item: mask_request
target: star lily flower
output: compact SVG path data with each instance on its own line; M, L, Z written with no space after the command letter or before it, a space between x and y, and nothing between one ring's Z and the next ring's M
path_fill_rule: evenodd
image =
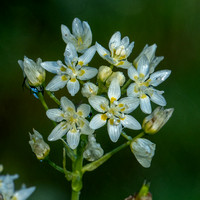
M151 161L155 153L156 144L155 144L150 141L146 139L140 138L137 139L131 143L130 147L137 160L143 167L148 168L150 167L151 163Z
M48 109L46 113L48 118L54 121L59 122L60 122L52 131L48 138L49 141L55 141L62 138L66 133L67 135L67 142L69 145L71 149L75 149L78 146L79 142L81 133L82 134L91 135L94 131L89 126L89 122L85 118L89 115L90 111L90 106L87 104L81 104L76 111L74 104L67 98L62 96L61 101L61 108L63 109Z
M129 39L127 36L125 37L121 40L121 33L118 31L112 36L109 42L109 46L110 52L99 44L97 43L96 42L97 50L97 51L102 58L106 60L111 64L117 67L124 68L126 69L131 66L131 62L130 64L127 60L127 58L131 53L134 46L134 42L133 42L129 44Z
M92 41L92 33L90 27L88 23L84 21L82 22L77 18L76 17L73 21L72 26L72 33L74 34L71 34L70 30L65 25L61 25L62 38L66 44L71 43L75 46L76 50L80 53L82 53L91 45Z
M150 74L153 73L156 67L164 58L163 56L156 57L155 54L157 46L158 45L154 44L150 46L146 45L145 46L141 53L140 54L134 61L134 67L135 65L137 69L137 66L140 59L142 59L142 58L144 54L147 58L149 62L149 68L150 66L149 72Z
M144 54L140 60L139 59L137 70L132 66L128 69L128 74L129 78L136 82L131 84L130 85L127 89L127 96L129 96L136 97L140 99L140 104L141 110L145 113L149 114L152 112L150 100L155 103L161 106L165 106L166 105L166 101L164 97L161 95L165 92L164 91L160 91L153 88L153 86L157 86L167 79L169 76L171 72L170 70L161 70L154 73L150 75L149 61L145 55Z
M94 77L98 72L99 71L95 68L86 66L91 60L93 57L96 51L96 47L94 46L90 47L82 56L78 57L76 50L73 44L69 43L66 47L64 55L65 55L65 62L67 66L64 65L61 61L53 62L45 62L41 63L42 67L48 71L52 73L57 74L50 82L45 89L51 91L56 91L62 88L66 85L69 92L73 97L79 90L80 88L79 80L88 80Z
M121 92L119 83L117 79L114 79L111 83L108 90L108 94L109 100L107 98L100 96L93 96L88 99L91 106L97 111L101 113L102 114L96 114L92 119L90 122L89 126L93 129L97 129L103 126L107 123L107 128L109 136L111 140L111 141L115 142L118 140L122 130L122 126L123 126L130 129L137 130L141 129L141 125L139 123L135 118L130 115L126 115L130 113L138 106L139 102L137 98L130 97L126 97L119 100L120 96L121 96Z

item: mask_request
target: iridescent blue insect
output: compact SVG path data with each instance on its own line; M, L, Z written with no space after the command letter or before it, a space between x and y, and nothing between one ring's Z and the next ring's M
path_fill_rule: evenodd
M30 85L28 82L26 77L25 77L22 85L23 89L25 87L29 89L30 89L30 91L33 95L35 98L39 99L38 93L41 92L44 96L44 87L42 86L35 87Z

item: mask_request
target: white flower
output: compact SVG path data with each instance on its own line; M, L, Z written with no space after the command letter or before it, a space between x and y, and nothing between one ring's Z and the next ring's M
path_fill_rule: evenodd
M97 95L98 91L98 86L97 86L94 84L90 82L87 82L86 84L85 82L82 88L81 92L83 96L89 98L90 96L94 96Z
M141 110L145 113L150 114L152 111L151 107L150 100L157 104L161 106L165 106L166 105L166 101L164 97L161 95L165 92L164 91L160 91L153 88L153 86L157 86L167 79L169 76L171 72L170 70L161 70L154 73L150 75L149 70L149 63L147 58L144 54L139 61L138 64L137 71L132 65L128 70L128 74L129 78L136 82L132 83L127 89L127 95L129 96L136 97L140 99L140 104Z
M11 175L7 174L9 175L4 175L0 176L0 194L2 194L3 198L3 200L25 200L34 192L35 188L35 187L26 188L24 184L23 186L20 190L16 191L15 192L14 180L18 178L19 177L16 173L16 175Z
M100 66L98 74L97 79L102 80L100 81L105 82L112 73L112 69L110 67L106 66Z
M129 44L129 39L127 36L125 37L121 40L121 33L118 31L112 36L109 42L109 46L110 52L99 44L97 43L96 42L97 50L97 51L101 57L109 62L115 66L126 69L131 66L131 62L130 64L127 60L127 58L131 53L134 46L134 42L133 42Z
M131 149L137 160L143 167L148 168L150 167L152 158L153 157L155 152L156 144L155 144L150 141L146 139L141 138L137 138L134 142L131 143Z
M78 57L75 47L70 42L66 47L64 55L65 55L65 62L67 66L63 65L61 61L55 62L44 62L41 64L43 68L50 72L57 74L50 82L45 89L51 91L56 91L62 88L66 85L69 92L73 97L79 90L80 88L79 80L88 80L94 77L98 72L99 71L95 68L90 67L86 66L91 60L93 57L96 51L96 47L94 46L90 47L82 56Z
M73 21L72 26L72 33L74 34L71 34L69 29L65 25L61 25L62 38L66 44L71 43L75 46L76 50L80 53L82 53L91 45L92 41L92 33L90 27L88 23L84 21L82 22L77 18L76 17Z
M146 133L150 134L154 134L158 132L167 122L171 117L174 110L173 108L167 109L162 108L164 107L157 107L149 116L145 117L145 119L143 121L142 127L145 132Z
M119 99L121 95L121 92L119 83L117 79L114 79L111 83L108 90L108 96L110 101L109 102L107 98L100 96L93 96L88 99L91 106L97 111L101 113L94 116L90 122L89 126L93 129L97 129L105 125L107 123L107 126L108 133L110 138L113 142L117 141L120 135L122 130L122 125L123 127L135 130L141 129L141 126L137 120L130 115L126 115L130 113L138 106L139 102L137 98L127 97L120 100ZM107 118L108 120L108 124L107 122Z
M61 101L61 106L62 110L58 109L48 109L46 113L49 119L54 120L52 121L60 122L52 131L48 138L49 141L53 141L57 140L61 138L66 134L67 134L67 141L70 147L70 148L74 149L78 146L80 138L80 135L83 134L89 135L93 133L94 131L89 126L89 122L85 118L89 115L90 111L90 106L87 104L81 104L76 111L74 104L67 98L62 96Z
M83 154L83 157L89 161L94 161L102 157L104 152L103 149L102 149L100 144L96 142L96 140L93 134L92 134L88 136L88 143L85 150Z
M134 60L134 64L137 69L137 67L138 63L144 54L146 56L149 62L149 68L150 66L149 72L150 74L153 73L156 67L164 58L163 56L157 57L155 57L155 53L157 46L158 45L154 44L150 46L146 45L145 46L143 50L138 57Z
M42 61L39 57L36 62L36 63L32 60L28 58L25 55L24 60L25 61L19 60L18 59L18 64L19 64L23 72L24 77L27 78L28 83L30 86L34 86L36 87L41 85L45 80L46 73L44 69L41 67L41 63Z
M112 80L116 78L118 81L121 87L123 84L124 84L126 79L123 73L119 71L115 72L113 72L111 76L106 80L106 86L109 86L112 81Z
M33 128L33 133L35 134L31 135L31 133L29 133L30 137L30 139L29 143L33 152L34 152L37 158L37 159L42 160L49 154L50 148L48 144L44 141L42 136L39 132L34 129Z

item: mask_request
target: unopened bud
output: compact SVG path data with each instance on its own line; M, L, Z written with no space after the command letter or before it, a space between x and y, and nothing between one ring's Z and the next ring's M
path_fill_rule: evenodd
M99 70L98 74L97 79L99 79L103 82L105 82L107 79L112 73L112 69L110 67L106 66L101 66L99 69Z
M29 143L33 152L34 152L37 158L37 159L42 160L49 154L50 148L48 144L44 141L42 136L39 132L34 129L33 130L34 134L32 136L29 132L30 136L30 139Z
M45 80L46 74L45 70L41 67L41 62L43 61L39 58L38 57L37 62L35 62L32 60L26 57L24 57L24 61L20 60L18 62L23 71L24 77L26 77L28 80L29 85L32 86L38 87L38 86L42 85L42 84Z
M88 98L92 96L97 95L98 90L98 86L97 86L94 84L90 82L88 82L84 84L82 88L81 92L83 96Z
M95 137L93 135L89 135L88 138L88 143L86 147L86 149L83 154L83 157L89 161L94 161L102 157L104 152L99 143L97 143Z
M146 133L150 134L154 134L158 132L167 122L170 118L171 117L174 110L173 108L163 110L165 109L162 107L157 107L150 115L146 117L143 121L142 127L145 132Z
M123 73L118 71L119 72L113 72L111 76L107 79L106 84L108 86L109 86L112 80L116 78L118 81L121 87L123 85L125 81L125 77Z

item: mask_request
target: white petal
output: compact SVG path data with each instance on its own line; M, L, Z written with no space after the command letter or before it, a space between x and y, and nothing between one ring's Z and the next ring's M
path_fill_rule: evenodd
M152 111L149 97L147 95L143 94L141 98L140 96L140 107L143 112L147 114L150 114Z
M72 30L73 34L80 37L83 33L83 27L81 21L77 18L75 18L72 23Z
M90 135L95 132L94 131L94 130L90 128L89 123L89 121L85 119L82 119L83 125L81 128L80 126L81 134Z
M107 130L110 138L112 142L117 142L118 138L119 139L122 129L121 123L118 125L111 125L110 121L109 119L107 126Z
M67 97L61 97L61 101L60 99L62 110L66 112L66 110L67 112L69 108L72 108L75 112L75 107L73 103L72 104L72 100L71 102Z
M101 117L105 114L98 114L96 115L92 118L92 119L89 124L90 128L95 130L105 125L107 121L106 119L105 121L103 117Z
M81 63L81 67L83 65L87 65L91 60L96 52L96 46L95 45L86 50L84 54L78 58L78 63Z
M114 33L111 38L109 42L109 48L112 52L112 49L116 49L115 48L120 45L121 39L121 34L118 30L118 32Z
M134 47L134 42L129 43L131 44L126 48L126 56L128 57L131 53Z
M139 97L140 91L139 93L138 87L136 83L132 83L132 85L131 83L127 89L127 96L134 97Z
M51 91L58 91L58 90L63 88L67 83L68 81L68 77L64 75L60 76L62 75L56 75L49 83L46 87L45 89Z
M110 58L110 52L106 49L96 42L96 49L98 53L102 58L107 59L106 56L108 55Z
M108 106L109 102L105 97L99 96L91 96L88 100L90 104L95 110L99 112L103 112L107 111Z
M122 45L126 48L129 44L129 39L126 35L121 41L121 45Z
M152 95L150 97L152 102L153 102L161 106L166 106L166 101L164 97L162 96L162 92L158 91L159 90L154 90Z
M140 124L135 118L130 115L125 115L125 118L120 120L122 121L121 122L124 127L127 128L135 130L140 130L141 129L141 125Z
M90 114L91 108L88 104L82 104L77 108L77 112L81 117L85 118Z
M48 140L51 141L55 141L61 138L67 133L68 129L68 125L66 121L64 122L62 122L57 125L52 131L50 135L48 136Z
M138 107L139 103L140 102L138 98L130 97L126 97L121 99L117 102L119 102L118 107L120 104L124 104L125 110L124 109L123 113L127 113L127 114L132 112L133 111Z
M13 197L12 198L12 199L23 200L27 199L34 191L35 189L35 187L31 187L29 188L25 188L18 191L14 193Z
M121 91L119 82L116 78L112 80L108 90L108 96L111 101L112 101L112 98L115 98L117 100L119 99L121 95Z
M74 131L69 130L67 134L67 142L69 145L71 149L75 149L78 145L80 140L80 134L78 130Z
M62 111L59 109L51 109L47 110L46 114L48 118L54 121L59 122L63 120L63 111Z
M154 156L155 152L156 145L150 141L146 139L141 138L137 138L132 144L131 142L131 149L133 152L136 158L141 165L146 168L150 167L152 158Z
M150 71L149 72L150 74L153 73L156 67L164 58L165 57L161 56L159 57L155 57L154 59L150 64Z
M78 55L76 51L75 47L72 43L68 43L65 50L64 54L65 58L65 61L68 66L71 66L72 62L76 62L78 58Z
M95 68L91 67L83 67L79 70L80 74L76 77L78 77L78 79L83 80L88 80L96 76L98 72L99 71Z
M66 44L70 42L73 43L76 41L74 36L70 33L70 31L67 26L63 25L61 25L61 29L62 37L63 39Z
M44 69L52 73L57 74L60 70L61 65L60 67L57 62L52 61L48 61L46 62L42 62L41 65Z
M88 48L91 44L92 42L92 34L91 29L88 23L84 21L83 20L82 26L83 24L84 34L83 32L84 37L84 41L82 41L86 44L84 45L87 45Z
M128 74L129 78L135 81L138 77L139 76L137 70L132 66L128 68Z
M162 70L158 71L154 73L150 76L151 81L150 84L154 86L156 86L160 84L168 78L171 73L171 70Z
M126 60L124 61L120 61L116 64L114 64L115 66L120 68L127 69L131 67L133 65L131 63Z
M67 86L68 91L71 95L72 96L73 96L78 93L79 89L80 89L80 85L78 80L76 78L75 82L74 79L72 79L68 81Z
M149 71L149 62L146 56L144 54L140 59L137 66L137 70L140 76L142 75L142 76L146 77L148 75Z

